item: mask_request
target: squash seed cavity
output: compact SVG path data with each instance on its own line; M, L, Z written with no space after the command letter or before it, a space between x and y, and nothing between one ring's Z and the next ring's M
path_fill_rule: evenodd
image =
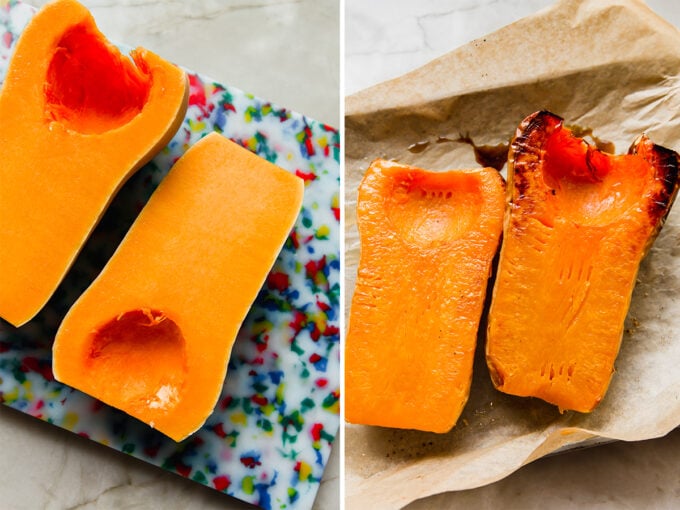
M404 240L422 247L432 247L459 239L468 234L477 224L483 205L479 199L481 185L477 176L471 175L462 175L457 178L454 189L443 173L416 180L407 174L395 186L386 206L386 213L394 229Z
M104 39L97 29L86 24L79 24L68 30L58 42L48 68L44 89L45 99L45 111L48 122L59 122L69 129L85 134L100 134L124 125L141 112L148 98L151 87L151 76L143 67L143 61L133 51L131 59L122 54Z
M185 340L178 325L161 311L149 309L139 309L122 313L104 324L91 334L86 363L89 370L98 374L90 379L91 384L96 387L94 393L102 399L115 405L120 403L122 408L162 412L172 409L179 401L187 370L186 363Z

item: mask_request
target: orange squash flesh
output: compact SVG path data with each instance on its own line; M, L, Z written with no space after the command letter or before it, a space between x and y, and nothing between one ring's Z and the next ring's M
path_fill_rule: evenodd
M539 112L523 120L511 145L509 160L510 203L506 213L503 243L488 321L487 360L493 382L499 390L514 395L538 397L556 405L562 410L589 412L602 400L610 383L640 262L661 227L675 196L678 179L678 154L655 145L643 135L634 143L628 155L616 156L603 153L572 135L560 118L548 112Z
M53 347L53 370L56 379L124 411L178 441L197 430L212 411L222 388L230 351L241 324L260 289L299 213L303 194L303 181L213 132L196 144L180 159L159 186L100 275L71 308L60 327Z
M468 397L478 328L492 260L496 251L501 231L504 205L504 183L497 171L490 168L441 172L433 172L379 160L370 166L359 188L357 217L361 243L361 256L346 340L345 403L347 421L354 423L446 433L455 424Z
M0 173L0 316L16 326L26 323L41 309L58 285L111 199L129 176L167 144L183 120L188 98L187 80L183 71L142 48L133 51L130 59L110 44L98 30L89 12L75 0L58 0L47 5L32 18L18 42L0 94L0 145L3 149Z

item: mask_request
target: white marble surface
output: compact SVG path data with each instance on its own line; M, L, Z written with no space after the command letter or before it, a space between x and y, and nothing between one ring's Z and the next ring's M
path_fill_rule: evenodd
M535 508L664 509L680 508L680 428L663 438L635 443L615 443L566 453L539 460L521 469L505 479L485 487L461 492L443 494L417 501L408 506L409 510L435 510L449 508L492 508L531 509ZM367 2L360 0L346 0L345 93L349 94L385 80L396 77L466 43L554 3L549 0L386 0ZM680 4L672 0L650 0L648 4L671 23L680 26Z
M261 0L254 2L227 0L121 0L81 0L93 13L101 30L112 40L148 48L174 62L334 126L339 125L339 0ZM61 430L0 405L0 510L67 509L244 509L252 507L187 480ZM318 510L338 509L339 489L339 449L336 445L315 505ZM35 6L46 2L33 0Z

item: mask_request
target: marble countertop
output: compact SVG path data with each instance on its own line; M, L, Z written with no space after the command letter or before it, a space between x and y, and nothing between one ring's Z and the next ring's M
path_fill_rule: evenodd
M210 77L334 126L339 126L339 13L339 0L299 0L287 2L264 0L257 2L186 0L81 0L93 13L100 29L110 40L148 48L169 60ZM161 508L166 509L244 509L252 507L205 487L64 431L0 405L0 510ZM339 489L339 448L336 444L315 504L316 509L338 509ZM35 6L43 5L45 1L27 0Z
M556 455L538 460L496 483L476 489L442 494L417 501L405 507L411 510L432 510L446 508L645 508L666 509L677 508L680 498L680 428L663 438L633 443L616 442ZM417 2L406 0L384 0L369 2L346 0L345 91L348 95L385 80L397 77L472 40L552 4L551 0L421 0ZM673 0L651 0L647 3L658 13L676 26L680 26L680 10Z

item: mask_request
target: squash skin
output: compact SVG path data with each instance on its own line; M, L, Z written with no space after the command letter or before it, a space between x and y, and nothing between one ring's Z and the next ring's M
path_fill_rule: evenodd
M603 399L611 381L639 265L662 226L675 197L678 186L678 155L674 151L655 145L644 135L638 138L625 156L612 156L601 152L572 136L561 118L549 112L543 111L531 115L522 122L511 145L508 161L508 199L503 240L488 322L486 359L495 388L512 395L537 397L558 406L561 411L591 412Z
M276 259L300 211L304 186L302 179L270 163L214 132L191 147L163 180L99 276L70 309L58 330L53 349L53 371L56 379L124 411L179 442L199 428L213 410L222 389L231 348L242 323Z
M45 304L61 281L112 198L127 179L167 144L182 123L188 102L188 81L182 70L142 48L132 51L132 61L122 54L100 34L88 10L74 0L56 0L42 8L31 20L17 43L0 95L0 143L3 148L0 177L0 316L17 327L30 320Z
M477 336L492 260L496 252L501 231L504 206L504 183L499 173L492 168L435 172L378 160L370 166L359 188L357 217L362 246L356 287L353 295L345 351L345 410L347 422L444 433L454 426L468 398Z

